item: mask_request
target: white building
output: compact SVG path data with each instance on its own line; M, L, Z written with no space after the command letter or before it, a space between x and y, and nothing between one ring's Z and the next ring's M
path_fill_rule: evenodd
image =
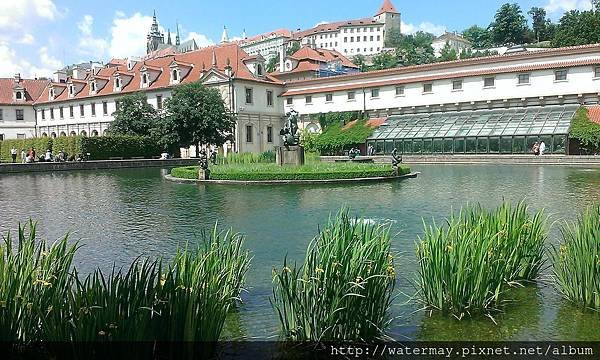
M259 152L270 150L280 142L277 135L282 127L283 107L279 95L282 91L282 83L266 74L264 59L249 56L235 44L226 44L195 51L143 61L128 61L127 65L114 65L93 71L84 72L74 71L73 76L68 78L62 73L57 73L54 80L45 89L35 103L37 135L53 137L75 135L96 136L104 134L112 120L120 97L131 92L144 92L150 104L159 110L163 109L164 101L171 96L172 88L179 84L200 81L209 87L218 89L230 110L237 113L238 123L235 132L235 142L228 145L226 151Z
M279 29L268 33L261 34L247 38L246 36L238 42L239 46L247 53L250 55L260 55L265 58L267 62L274 57L278 57L280 51L292 37L291 31L284 29Z
M361 111L369 113L373 117L382 117L397 114L518 107L553 104L597 104L600 96L600 45L595 44L505 55L397 68L372 72L286 83L283 97L285 101L284 112L295 110L302 114L304 125L310 124L310 114L345 111Z
M48 80L40 80L22 79L19 73L12 78L8 78L0 79L0 141L4 139L11 139L36 137L36 123L35 118L34 103L40 95L49 82Z
M463 51L467 51L473 48L471 44L467 39L456 33L446 32L444 34L436 38L432 42L432 48L433 46L435 56L438 57L441 55L442 51L447 44L451 47L450 48L456 51L457 55L460 55Z
M297 32L293 34L294 39L301 42L302 45L310 45L314 47L337 51L347 56L351 56L360 54L365 55L372 55L381 52L385 47L386 34L391 29L401 30L401 15L396 9L390 0L385 0L378 12L372 17L361 19L322 24L310 29Z

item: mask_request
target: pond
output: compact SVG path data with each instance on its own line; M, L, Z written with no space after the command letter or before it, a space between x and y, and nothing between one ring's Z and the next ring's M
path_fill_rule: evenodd
M85 272L97 267L108 270L114 265L129 265L137 256L172 256L178 246L194 240L217 221L221 227L231 227L247 236L246 245L254 256L248 279L248 291L243 294L244 303L229 317L224 336L237 339L271 339L277 337L278 323L270 304L272 267L281 265L286 254L291 260L301 260L307 245L330 214L348 205L354 214L369 219L391 222L394 235L393 247L399 254L397 265L398 283L390 336L402 340L600 340L600 314L583 311L561 299L548 280L549 269L538 285L516 290L511 293L516 302L508 305L505 312L496 317L497 325L487 318L458 321L425 313L409 297L414 294L415 263L414 244L422 230L422 219L440 221L457 208L469 202L494 207L504 199L515 202L525 198L533 209L544 208L552 220L573 219L582 208L600 200L600 168L540 166L422 165L412 169L423 173L418 178L399 182L362 185L279 186L241 186L177 184L164 180L160 169L134 169L86 172L4 175L0 176L0 231L4 234L30 218L38 221L39 234L52 241L70 232L71 239L79 239L83 245L76 258L76 267ZM549 238L549 244L558 242L558 232L555 225Z

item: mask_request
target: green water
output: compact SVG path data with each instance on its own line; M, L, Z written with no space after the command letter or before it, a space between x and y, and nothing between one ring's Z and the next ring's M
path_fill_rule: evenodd
M398 294L393 309L394 320L390 332L395 339L434 340L600 340L600 314L583 311L561 299L547 281L547 275L535 286L516 290L511 293L513 300L496 319L497 324L486 318L459 321L419 311L419 305L409 299L415 291L412 285L415 274L414 242L422 229L421 218L442 220L451 210L469 202L479 202L488 207L496 206L504 199L516 202L524 198L535 209L545 208L552 220L573 219L582 208L600 200L600 168L534 166L429 165L412 167L422 173L418 178L400 182L362 185L281 186L273 187L229 186L218 185L202 186L171 183L162 179L161 170L153 169L11 175L0 175L0 231L4 233L30 218L38 220L40 233L46 238L55 239L69 232L84 245L76 259L76 266L85 272L97 266L108 270L113 264L126 265L139 255L171 257L178 245L194 238L217 221L223 226L230 226L247 236L246 246L252 251L254 258L248 277L248 290L238 311L230 316L225 331L226 338L266 339L277 337L276 317L268 301L271 291L271 268L281 264L285 255L300 261L308 243L330 214L345 205L350 206L355 214L372 220L392 222L394 235L393 248L400 253L398 264ZM554 227L548 243L557 242L558 234Z

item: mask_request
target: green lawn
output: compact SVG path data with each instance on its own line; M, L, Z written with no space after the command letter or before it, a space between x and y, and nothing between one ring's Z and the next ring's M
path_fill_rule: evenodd
M335 163L334 163L317 162L299 166L286 166L282 167L275 164L241 164L210 166L210 179L215 180L263 181L278 180L317 180L340 179L348 179L372 177L387 177L393 175L392 165L386 164ZM183 167L173 169L171 173L172 177L187 179L197 179L198 175L198 167L194 166L192 167ZM406 174L410 173L410 168L403 165L400 169L400 174Z

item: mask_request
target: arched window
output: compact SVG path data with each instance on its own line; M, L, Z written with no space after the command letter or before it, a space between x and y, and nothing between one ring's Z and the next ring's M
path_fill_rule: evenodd
M103 132L103 136L105 136L109 135L109 130L107 129L106 128Z
M91 135L93 137L97 137L99 135L97 130L92 130Z
M17 91L15 97L16 95L16 98L17 100L21 100L22 98L22 93L19 91Z
M80 134L82 134L80 135L86 137L87 136L87 132L84 130L83 131L82 130Z
M47 133L43 132L45 133L42 133L42 137L47 137L48 136Z
M60 136L62 137L66 137L66 133L64 132L60 132Z
M263 74L263 69L261 64L257 64L257 75L262 76Z
M173 81L177 81L178 79L178 72L175 68L172 72L172 77Z
M56 138L57 136L55 132L52 132L51 135L52 138Z
M309 133L317 133L319 131L319 127L315 124L313 123L311 123L307 125L306 128Z
M143 74L142 78L142 82L145 84L149 83L148 82L148 76L147 74Z
M75 135L76 137L76 132L75 131L71 131L70 134L70 136L74 137Z

